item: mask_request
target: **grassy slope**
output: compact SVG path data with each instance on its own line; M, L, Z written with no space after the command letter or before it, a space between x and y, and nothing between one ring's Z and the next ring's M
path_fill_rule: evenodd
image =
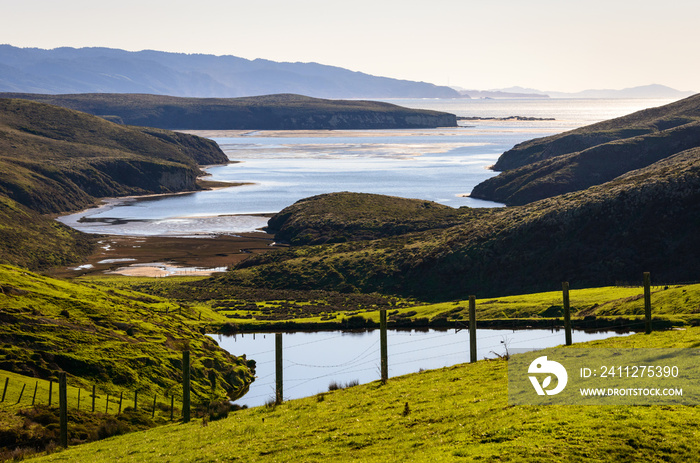
M0 99L0 262L18 265L37 270L80 262L91 250L90 239L39 214L77 210L94 205L99 197L151 193L159 193L197 189L196 178L201 173L197 165L228 162L227 158L214 142L190 135L155 129L130 128L111 123L90 115L31 101Z
M341 460L374 461L453 461L460 458L489 461L693 461L700 451L698 432L700 414L696 406L512 406L507 404L507 362L499 360L460 365L393 378L385 386L377 382L288 402L275 408L260 407L236 412L232 417L203 426L197 422L186 425L172 425L76 447L42 458L36 461L161 461L178 462L201 461L327 461ZM700 347L700 327L681 331L659 332L587 343L590 348L693 347ZM409 413L403 413L408 403Z
M62 106L100 116L114 116L126 124L171 129L349 129L386 128L412 128L446 126L456 126L455 115L434 111L410 109L383 102L352 100L327 100L291 94L285 94L238 98L187 98L158 95L134 94L82 94L72 95L0 94L0 97L23 98Z
M509 205L519 205L564 193L581 190L610 180L632 170L642 168L680 152L700 146L700 94L678 102L552 136L525 142L504 153L493 168L504 172L476 186L471 193L473 197L503 202Z
M87 236L25 207L7 198L0 195L0 263L10 263L32 269L45 269L57 266L65 266L79 262L89 255L93 247L93 241Z
M245 360L230 355L217 347L214 341L199 332L204 322L221 321L221 317L203 307L180 306L169 300L132 292L53 279L10 266L0 266L2 289L0 293L0 316L3 322L0 326L0 369L56 381L57 372L66 370L72 383L77 385L96 384L109 391L125 390L163 394L175 392L180 387L182 350L188 346L192 353L193 401L202 400L213 394L216 398L240 395L245 391L252 377Z

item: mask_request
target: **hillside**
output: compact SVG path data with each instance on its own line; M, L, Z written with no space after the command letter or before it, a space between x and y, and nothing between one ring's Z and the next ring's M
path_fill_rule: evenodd
M289 462L294 461L353 461L374 462L401 461L516 461L539 462L564 461L694 461L700 451L697 430L700 420L696 406L662 405L640 406L618 405L603 406L569 405L510 405L508 401L508 362L503 359L465 364L392 378L383 386L379 381L287 402L275 407L259 407L239 411L225 419L204 425L198 422L171 425L75 447L40 458L36 462L55 462L168 461L172 462L213 461ZM684 330L623 337L575 345L575 349L695 347L700 340L700 327Z
M643 271L652 272L656 282L693 281L700 279L697 264L700 260L700 236L696 232L700 226L700 147L675 155L601 185L522 206L495 210L481 218L442 230L430 230L370 241L296 247L251 258L236 270L210 280L210 286L244 285L276 289L320 289L398 294L426 300L449 300L473 294L483 297L547 290L565 280L578 287L607 285L620 281L638 281Z
M175 399L176 417L182 407L182 351L190 350L191 368L191 400L194 414L216 409L227 414L229 400L243 396L254 378L255 362L231 355L206 334L205 326L213 321L221 322L221 317L205 307L194 307L140 293L89 283L72 282L47 277L16 267L0 265L0 372L5 379L8 371L13 373L13 389L0 406L0 458L13 458L12 452L20 455L55 445L58 419L56 407L58 374L65 371L72 396L70 416L72 443L99 439L168 422L171 400ZM43 379L39 397L26 393L22 406L17 406L20 384L37 385ZM98 392L99 409L89 412L90 391L94 386ZM46 381L53 381L54 407L47 407L48 391ZM83 389L83 405L81 411L76 411L76 388ZM160 399L158 417L149 405L156 395ZM105 414L108 395L112 397L110 414ZM141 398L139 411L132 407L137 395ZM117 405L122 412L116 417ZM126 401L122 410L122 395Z
M0 368L45 379L53 378L58 371L65 371L78 383L98 383L109 389L119 387L135 391L164 393L178 388L182 351L188 346L193 352L193 370L194 394L202 399L214 389L220 397L237 397L244 393L252 377L245 360L230 355L218 347L214 341L199 332L200 324L210 322L215 315L209 311L181 306L173 301L128 291L124 291L50 278L10 266L0 266L1 289L0 294L0 311L3 323L0 327L0 340L4 346L0 353Z
M136 94L107 94L51 95L8 93L0 97L26 99L64 107L103 117L122 124L169 129L213 130L244 129L258 130L267 129L291 130L310 129L368 129L429 128L448 126L456 126L456 115L436 111L411 109L380 102L351 100L328 100L289 94L281 94L242 98L186 98L158 95Z
M192 97L221 97L225 98L280 93L299 93L322 98L457 98L460 94L451 88L425 83L374 76L341 68L314 63L281 63L262 59L250 60L232 56L172 53L149 50L134 52L105 48L59 48L48 50L33 48L19 48L8 45L0 45L0 92L63 93L143 93Z
M476 186L471 193L472 197L502 202L511 205L518 205L569 192L576 191L609 181L624 173L651 165L655 162L685 150L700 146L700 94L680 101L551 136L525 142L502 154L493 168L503 173Z
M93 251L94 241L88 236L40 214L0 194L0 263L11 264L35 270L43 270L60 266L66 266L81 262Z
M227 163L228 159L213 141L193 136L154 129L144 129L121 126L84 113L26 100L0 99L0 193L37 212L52 213L76 210L93 205L99 197L175 192L198 189L196 180L201 173L197 164Z

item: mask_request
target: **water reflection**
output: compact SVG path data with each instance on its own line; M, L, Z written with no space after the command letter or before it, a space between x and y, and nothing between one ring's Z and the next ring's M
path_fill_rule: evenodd
M330 383L344 384L355 381L365 383L380 379L379 330L365 331L306 332L284 333L283 338L284 400L304 397L327 391ZM441 330L390 330L388 334L389 377L469 362L469 331ZM273 333L250 333L233 336L214 335L221 347L235 355L244 355L256 361L256 378L247 395L237 401L240 405L259 406L275 396L275 337ZM478 359L493 358L505 354L507 350L539 349L564 344L564 331L555 329L511 330L478 329L477 334ZM597 332L575 331L572 336L574 343L625 335L611 331Z

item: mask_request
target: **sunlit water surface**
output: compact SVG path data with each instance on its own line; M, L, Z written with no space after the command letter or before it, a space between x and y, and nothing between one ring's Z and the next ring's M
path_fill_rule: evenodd
M460 127L419 130L231 132L200 132L216 140L233 164L206 168L212 180L251 183L244 186L192 193L148 198L112 200L102 207L63 217L59 220L84 232L137 235L175 235L232 234L253 231L265 225L267 219L256 214L274 213L302 198L325 193L344 191L382 194L430 200L454 207L467 206L474 207L495 206L499 204L464 197L474 186L497 174L488 169L504 151L523 141L560 132L648 107L664 104L669 100L392 100L391 102L409 107L442 110L462 116L495 117L521 116L556 119L552 121L461 121Z

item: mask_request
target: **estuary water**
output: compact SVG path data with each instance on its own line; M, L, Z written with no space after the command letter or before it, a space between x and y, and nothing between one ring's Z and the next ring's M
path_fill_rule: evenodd
M285 400L305 397L327 391L331 382L342 386L353 381L362 384L380 379L380 359L379 330L365 331L297 332L283 334L283 395ZM389 330L387 335L389 377L469 362L469 330L431 330ZM241 405L256 406L262 405L275 398L275 333L248 333L235 336L212 335L226 351L234 355L243 355L256 361L256 377L247 394L235 402ZM509 330L477 329L477 359L491 358L518 351L540 349L565 344L564 330L533 329L529 330ZM574 330L571 337L575 343L623 335L612 331L588 332Z
M84 232L105 234L191 236L211 234L233 234L253 231L266 225L267 218L260 214L273 214L302 198L325 193L344 191L382 194L435 201L449 206L492 207L500 204L465 197L475 185L495 175L488 167L494 164L501 153L526 140L549 135L650 107L666 104L671 100L538 100L411 100L389 101L407 107L445 111L465 117L500 118L518 116L553 120L516 121L512 120L478 120L460 121L460 127L413 130L339 131L207 131L193 132L216 140L232 164L205 168L211 180L246 183L247 185L185 194L108 200L104 206L63 217L58 220Z

